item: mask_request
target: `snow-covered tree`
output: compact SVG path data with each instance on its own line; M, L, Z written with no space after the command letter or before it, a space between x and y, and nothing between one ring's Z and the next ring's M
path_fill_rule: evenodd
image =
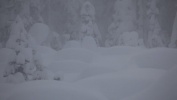
M139 44L139 37L137 32L126 32L122 34L121 34L119 38L119 45L130 46L138 46Z
M52 33L48 34L47 38L44 42L43 45L50 47L55 50L58 50L62 48L62 44L61 37L58 33L54 32L50 32Z
M147 7L148 5L148 9L146 15L147 13L148 20L147 18L148 22L147 21L148 25L148 45L149 47L153 47L164 46L163 41L162 43L161 34L162 36L161 31L161 27L158 20L159 11L157 7L157 0L148 0Z
M95 20L95 9L93 5L88 1L86 1L82 6L80 16L81 14L81 24L80 33L80 37L81 41L85 36L90 36L94 38L98 46L99 44L99 43L101 40L101 35L98 27Z
M26 31L24 27L24 25L22 20L19 15L17 17L11 28L11 33L8 41L7 42L6 47L14 50L14 53L10 59L10 61L4 73L4 77L7 77L8 81L11 80L18 79L22 81L23 80L31 80L37 78L33 76L35 72L40 71L42 74L43 68L43 67L41 63L39 58L36 57L39 57L36 52L35 48L31 48L33 47L30 40L31 40ZM21 79L18 78L20 77Z
M137 0L137 31L139 34L139 38L143 41L141 42L145 42L142 44L146 43L147 39L147 25L146 20L147 22L146 18L148 18L144 15L146 15L146 4L147 0Z
M84 0L68 0L67 3L67 13L66 11L67 15L66 27L66 31L67 35L70 35L70 39L73 40L78 40L79 38L79 30L81 22L80 17L80 11L79 13L82 4Z
M118 40L121 34L125 32L129 32L137 30L136 29L136 8L134 0L117 0L114 7L115 13L113 16L113 21L109 27L108 30L108 38L106 42L107 47L108 46L119 45L119 40Z
M174 22L171 36L171 40L169 46L169 47L174 48L176 48L177 46L177 12L175 18Z

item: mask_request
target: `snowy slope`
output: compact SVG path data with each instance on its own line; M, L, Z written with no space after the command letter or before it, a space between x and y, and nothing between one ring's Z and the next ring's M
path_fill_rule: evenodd
M152 86L145 90L144 91L132 96L128 97L124 99L121 100L176 100L177 98L177 79L176 81L177 73L177 66L175 66L175 67L171 69L157 82Z
M48 66L53 60L54 55L58 52L48 47L44 46L37 46L36 48L37 52L39 55L39 59L41 59L43 64L46 66Z
M165 72L164 70L148 69L141 69L137 68L139 69L131 69L118 72L113 72L108 74L104 74L90 77L91 78L86 78L76 82L74 83L80 86L91 88L95 89L95 91L99 91L105 95L109 100L118 100L123 98L134 94L145 89L153 84L158 78L162 76Z
M0 97L3 99L5 95L8 98L3 100L34 100L34 99L41 100L53 99L68 100L118 100L122 99L129 100L176 100L173 98L177 98L174 93L177 93L176 84L176 69L177 68L170 69L175 65L176 65L177 53L176 49L162 48L148 49L136 47L127 47L129 46L119 47L103 48L99 47L91 50L85 48L75 47L70 47L57 51L44 46L37 46L37 50L41 56L43 63L46 67L46 69L50 74L57 75L61 76L62 80L60 82L48 80L44 81L37 81L14 85L4 84L0 84ZM3 49L0 54L4 56L9 54L5 51L11 51ZM1 64L4 58L1 58ZM171 71L167 72L169 68ZM157 80L162 79L159 81Z
M97 53L87 49L81 48L65 48L67 49L63 49L57 52L54 57L55 57L55 60L77 60L82 61L88 63L89 63L93 61L93 58L97 57L99 55Z
M108 100L105 97L98 92L94 91L90 91L89 89L85 88L77 87L77 86L66 83L59 82L55 81L35 81L33 82L29 82L17 85L15 89L14 89L8 94L11 94L6 96L7 99L5 100Z
M156 49L152 49L142 52L141 52L133 57L132 56L132 60L137 64L137 66L144 68L153 68L168 69L172 68L175 65L177 65L177 51L176 49L162 48L154 48Z

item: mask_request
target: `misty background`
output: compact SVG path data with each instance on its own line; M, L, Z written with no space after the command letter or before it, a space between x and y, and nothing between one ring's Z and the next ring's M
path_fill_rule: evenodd
M94 13L95 11L94 17L95 17L94 21L97 25L100 32L101 39L99 42L99 46L105 46L105 43L109 46L119 45L121 44L116 41L120 40L117 34L121 34L124 32L136 31L138 33L138 37L143 40L146 47L168 46L171 37L174 20L176 13L176 0L157 0L153 1L149 0L131 0L131 4L126 3L122 5L125 7L122 7L117 3L122 1L120 0L34 0L1 0L0 7L0 17L1 21L0 26L0 32L1 38L0 40L3 46L4 46L9 37L10 33L10 27L18 14L22 18L25 25L25 28L28 32L30 28L34 23L42 23L47 24L50 30L55 32L62 37L61 42L62 46L64 43L62 39L65 34L70 35L70 40L75 40L79 37L78 35L80 31L82 22L81 13L82 4L86 1L90 2L94 8ZM124 20L123 17L126 16L130 16L135 18L128 20L133 23L134 28L127 28L126 31L118 31L117 29L121 30L121 27L117 24ZM154 34L158 34L158 36L163 43L161 45L158 43L153 46L148 42L150 33ZM159 32L153 33L149 31L156 29L149 29L154 26L149 22L152 16L155 16L155 21L152 21L156 24L159 24ZM130 14L126 15L117 14L122 11ZM147 12L151 10L156 12L149 13ZM110 25L115 23L114 27ZM156 2L154 6L152 2ZM127 7L130 10L126 10ZM106 43L106 41L109 41L109 43ZM119 20L119 22L115 21Z
M0 0L0 100L177 100L177 34L177 0Z

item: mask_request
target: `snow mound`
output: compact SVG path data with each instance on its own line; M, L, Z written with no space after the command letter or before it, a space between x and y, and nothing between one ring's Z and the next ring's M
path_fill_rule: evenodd
M60 50L62 48L62 44L61 41L62 43L61 39L62 40L60 35L58 34L60 33L52 32L49 34L48 35L46 39L42 44L43 46L47 46L52 48L56 50Z
M96 91L100 91L104 95L110 100L118 100L136 93L143 90L148 87L151 86L154 81L155 81L164 74L164 72L163 70L147 69L129 69L131 70L127 70L115 73L101 75L84 79L76 82L74 83L80 86L82 86L95 89Z
M74 86L70 84L58 82L56 81L35 81L33 82L29 82L18 85L10 94L7 98L6 100L108 100L105 97L97 92L91 91L88 90L90 89L86 89Z
M122 46L113 46L115 47L105 48L101 48L98 50L102 53L100 54L107 55L128 55L138 53L143 51L147 49L139 47Z
M133 57L132 60L136 62L135 63L140 67L149 68L155 68L168 69L172 67L177 64L177 51L176 49L162 48L154 48L156 49L151 49L147 51L143 52L140 53Z
M25 78L24 78L23 74L18 72L19 73L17 73L13 75L9 75L6 80L6 82L11 83L20 83L25 82Z
M75 40L71 40L73 41L67 41L64 46L63 48L81 48L81 43Z
M98 54L92 51L82 48L66 48L68 49L63 49L57 52L57 54L55 56L55 60L59 61L60 60L77 60L82 61L88 63L92 62L94 57L98 56Z
M53 72L54 76L55 74L59 74L59 77L63 76L62 77L61 81L66 81L64 82L68 81L66 82L71 82L75 81L79 79L80 75L89 65L90 64L81 61L75 60L66 60L62 61L54 61L46 68L49 70L52 72Z
M129 56L122 56L124 55L118 56L114 56L110 55L112 56L100 56L94 59L92 63L91 63L89 67L86 68L80 76L81 79L90 77L102 74L108 73L121 71L126 69L133 66L128 66L130 65L129 62Z
M92 49L97 47L97 45L93 37L89 36L85 36L83 39L82 43L82 47L88 49Z
M85 79L86 78L93 77L99 75L110 73L113 73L117 71L118 70L114 68L104 67L90 66L91 67L87 67L79 76L77 80Z
M176 64L175 68L170 69L158 82L149 88L145 90L144 91L132 96L128 97L124 99L121 100L177 100L177 94L176 96L177 90L177 79L176 81L177 73L177 66Z
M0 100L5 100L6 95L10 92L8 91L11 91L15 86L15 84L5 83L0 83Z
M42 62L45 66L48 66L53 60L54 55L58 52L48 47L44 46L37 46L36 50L37 50L38 55L39 54L38 58L39 56L39 60L40 58Z
M55 72L58 71L56 72L60 71L58 72L71 73L78 73L82 72L85 68L89 66L88 64L80 61L72 60L68 60L64 61L56 61L51 63L48 67L49 69Z
M48 26L44 24L40 23L38 23L34 24L30 29L29 32L31 35L36 41L40 46L47 38L47 37L50 32L50 30Z

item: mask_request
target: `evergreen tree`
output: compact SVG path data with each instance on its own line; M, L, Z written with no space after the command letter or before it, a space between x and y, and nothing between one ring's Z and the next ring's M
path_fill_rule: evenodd
M172 31L171 40L169 46L169 47L174 48L176 48L177 46L177 12L175 18Z
M146 7L147 9L146 4L147 0L137 0L137 32L139 33L139 37L142 41L143 42L146 44L147 40L147 36L148 38L147 33L147 22L146 24L147 20L146 13Z
M69 38L72 40L78 40L79 38L79 30L81 22L80 17L80 11L79 13L82 4L84 0L68 0L67 3L67 13L66 11L67 15L66 28L66 35L67 35L71 36Z
M37 60L36 57L36 52L35 48L31 48L33 47L30 40L30 35L29 37L24 27L24 25L22 20L18 15L17 17L11 28L11 34L9 39L6 45L6 47L14 50L14 54L10 60L10 61L7 67L6 68L4 75L4 77L7 77L9 81L10 80L18 79L19 77L19 75L21 75L20 77L24 79L25 80L29 80L36 79L36 76L34 76L34 73L39 72L43 73L43 67L41 63L39 57ZM42 80L42 76L37 76L41 78ZM12 78L13 77L15 78Z
M101 40L101 35L95 20L95 10L94 6L89 2L87 1L82 5L81 12L81 24L80 33L80 37L81 41L85 36L90 36L94 38L98 46L99 44L99 43Z
M136 29L136 8L134 0L117 0L114 7L115 12L113 16L113 20L111 24L108 29L108 38L106 42L107 47L108 46L119 45L118 38L119 40L120 35L124 33L124 32L128 32L135 31Z
M164 45L161 39L161 27L158 20L159 11L157 7L157 0L148 0L147 4L148 8L147 13L148 20L147 18L148 23L147 21L148 25L148 47L155 47L162 46Z

